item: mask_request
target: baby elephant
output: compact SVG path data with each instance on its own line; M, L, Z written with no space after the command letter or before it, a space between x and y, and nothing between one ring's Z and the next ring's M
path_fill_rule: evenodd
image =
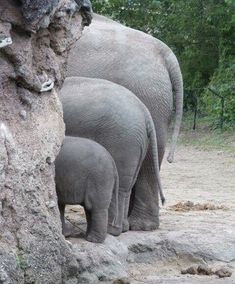
M118 190L119 186L117 169L111 156L105 148L93 141L88 139L75 137L66 137L64 141L60 152L56 159L55 164L56 174L55 178L58 201L62 225L62 230L64 235L69 236L65 229L64 210L66 204L78 204L84 206L87 222L87 226L86 239L89 241L99 243L104 241L106 236L107 232L114 235L119 235L121 224L117 224L116 219L111 219L108 215L108 209L112 211L111 216L118 216ZM112 200L112 205L110 208L111 198Z

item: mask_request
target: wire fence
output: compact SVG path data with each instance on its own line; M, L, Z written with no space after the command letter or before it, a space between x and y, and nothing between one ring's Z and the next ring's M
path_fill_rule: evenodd
M225 102L226 98L219 94L217 91L210 87L208 87L209 92L214 98L214 100L219 100L219 104L220 108L219 114L217 117L211 116L201 111L200 102L200 94L205 90L200 88L196 89L185 89L185 100L184 109L186 113L191 111L193 114L192 122L192 126L191 126L193 130L196 130L198 124L198 120L200 117L200 120L204 120L204 124L205 123L212 128L218 128L222 131L224 129L225 115L224 117L225 109Z

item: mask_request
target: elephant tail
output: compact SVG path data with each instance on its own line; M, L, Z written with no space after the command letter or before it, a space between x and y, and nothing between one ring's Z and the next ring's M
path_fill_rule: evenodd
M166 57L165 56L166 60L167 67L172 85L173 90L175 93L175 122L174 124L172 137L170 149L167 159L168 162L171 163L174 161L174 155L179 134L182 119L183 113L183 82L182 75L178 61L176 57L172 51L170 49L170 51Z
M159 171L160 171L159 161L158 157L157 144L157 138L154 124L150 113L149 112L148 129L148 134L150 141L150 160L152 160L152 162L155 174L157 184L158 184L160 198L163 206L165 202L165 197L163 193L160 177Z

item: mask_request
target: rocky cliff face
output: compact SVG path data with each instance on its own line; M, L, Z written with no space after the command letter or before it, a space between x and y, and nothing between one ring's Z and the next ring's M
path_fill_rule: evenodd
M79 270L76 258L62 235L54 183L54 160L58 152L64 136L64 126L60 103L58 99L57 92L63 81L68 51L72 44L80 37L82 29L82 19L79 7L73 0L35 1L10 1L0 0L0 162L0 283L65 283L76 278ZM45 4L45 9L25 5L30 2ZM32 12L38 11L39 14L30 13L30 8ZM46 5L50 2L49 9Z

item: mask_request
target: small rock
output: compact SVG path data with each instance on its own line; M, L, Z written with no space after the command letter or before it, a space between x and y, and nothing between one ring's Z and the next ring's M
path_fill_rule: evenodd
M25 110L21 110L19 113L20 117L25 120L27 119L27 112Z
M214 274L216 274L218 276L220 277L218 278L231 277L232 273L232 271L228 268L224 267L222 268L221 268L217 270L216 270Z
M207 265L201 264L203 265L199 265L197 269L199 275L212 275L213 273L211 268Z
M129 279L125 278L119 278L121 279L117 279L112 282L112 284L130 284L131 283Z

